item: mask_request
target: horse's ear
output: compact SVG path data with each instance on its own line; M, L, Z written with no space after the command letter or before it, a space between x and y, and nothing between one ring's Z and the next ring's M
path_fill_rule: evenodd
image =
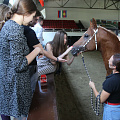
M96 21L93 17L90 21L90 27L93 29L97 29L97 26Z

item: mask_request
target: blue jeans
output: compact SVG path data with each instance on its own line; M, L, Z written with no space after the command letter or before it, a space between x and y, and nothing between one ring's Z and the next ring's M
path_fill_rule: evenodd
M109 105L104 103L104 109L103 116L103 120L120 120L120 105Z

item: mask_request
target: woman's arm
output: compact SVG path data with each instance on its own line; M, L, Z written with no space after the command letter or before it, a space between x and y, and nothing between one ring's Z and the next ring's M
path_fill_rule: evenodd
M105 102L110 95L111 94L107 92L103 90L102 90L100 98L100 102L103 103ZM95 95L96 98L98 94L99 96L99 93L96 88L94 82L90 81L89 84L90 87L92 88Z
M103 89L100 97L101 103L104 103L110 95L111 94L105 91Z
M10 46L10 58L12 62L13 60L12 64L13 63L14 68L16 72L23 72L23 71L28 69L28 66L39 53L40 52L40 48L36 47L38 48L36 48L30 53L25 56L24 54L25 46L23 42L23 45L19 43L21 42L17 41L17 39L14 40L12 40L9 42Z
M71 60L70 58L69 60L69 55L66 56L67 60L67 64L70 65L71 65L75 57L76 56L72 56Z
M73 46L69 47L62 55L58 56L60 57L63 58L64 56L66 56L67 62L68 65L71 65L75 57L75 56L72 56L72 58L71 59L69 59L69 55L68 55L69 51L72 49ZM76 54L79 55L80 53ZM67 55L67 56L66 55Z
M49 43L46 45L46 49L49 54L49 55L53 56L53 51L51 45ZM51 58L51 63L54 64L56 64L56 61L52 59Z
M35 58L41 51L42 50L38 47L36 47L33 51L26 56L28 62L28 66Z
M62 57L59 58L58 56L58 59L54 56L53 55L51 51L49 54L48 50L47 51L43 49L42 45L40 43L38 44L33 46L34 48L38 47L41 48L43 54L47 57L53 60L57 61L57 60L60 62L66 62L66 60L61 58ZM47 46L50 47L50 44L47 44L46 46L47 48ZM47 50L48 49L49 49L48 47ZM51 53L51 54L50 55L50 53Z
M61 58L65 57L70 51L71 49L72 51L73 46L72 46L68 48L64 53L59 56Z

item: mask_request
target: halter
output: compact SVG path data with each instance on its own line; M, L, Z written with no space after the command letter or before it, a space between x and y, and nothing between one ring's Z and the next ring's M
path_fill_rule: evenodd
M92 37L89 39L88 40L83 46L84 47L89 43L94 36L95 36L95 41L96 49L97 51L97 40L96 35L98 31L98 27L97 30L94 30L93 28L94 33ZM85 34L87 31L84 33Z

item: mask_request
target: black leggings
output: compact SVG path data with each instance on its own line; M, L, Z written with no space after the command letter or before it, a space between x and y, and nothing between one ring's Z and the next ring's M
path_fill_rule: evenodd
M10 117L11 116L6 116L2 114L1 116L2 120L11 120Z

